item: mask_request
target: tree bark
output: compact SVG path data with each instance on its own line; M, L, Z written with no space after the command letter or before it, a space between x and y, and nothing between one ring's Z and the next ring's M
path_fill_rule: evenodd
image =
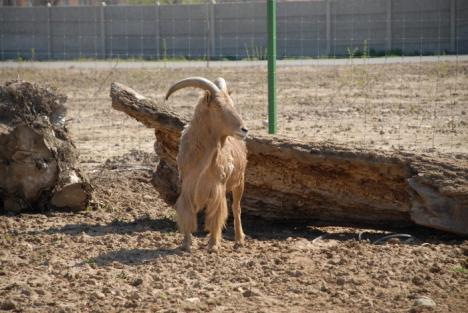
M319 220L334 223L355 223L371 225L393 225L400 226L418 224L459 234L468 235L468 158L457 159L445 156L432 157L399 151L391 152L321 143L305 143L294 139L277 136L254 135L247 139L248 155L248 165L246 171L246 186L242 204L244 214L279 220ZM154 176L154 185L164 199L171 204L176 200L179 188L176 160L181 132L188 119L172 111L163 104L157 104L124 85L113 82L110 93L113 108L123 112L155 130L156 139L155 150L161 160Z

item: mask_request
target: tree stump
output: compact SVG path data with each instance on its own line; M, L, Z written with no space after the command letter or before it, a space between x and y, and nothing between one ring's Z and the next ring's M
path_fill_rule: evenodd
M392 152L322 143L307 143L279 136L254 135L247 139L248 161L246 172L246 186L242 204L244 213L269 219L283 220L318 220L334 223L355 223L371 225L400 226L418 224L459 234L468 235L468 157L435 156L421 155L399 151ZM112 83L110 93L113 108L123 112L150 128L154 128L156 137L155 150L161 160L154 175L154 185L164 199L172 204L178 195L179 186L176 159L181 132L188 119L180 116L162 104L157 104L124 85Z
M81 210L86 207L91 197L91 186L78 167L78 155L75 147L69 136L65 121L66 109L64 105L66 97L50 90L28 82L20 81L14 81L0 87L0 211L18 213L25 211L36 212L54 208Z

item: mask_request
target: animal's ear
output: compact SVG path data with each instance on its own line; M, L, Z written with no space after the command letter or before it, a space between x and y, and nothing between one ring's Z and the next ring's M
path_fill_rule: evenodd
M228 90L228 94L231 95L235 92L232 90Z

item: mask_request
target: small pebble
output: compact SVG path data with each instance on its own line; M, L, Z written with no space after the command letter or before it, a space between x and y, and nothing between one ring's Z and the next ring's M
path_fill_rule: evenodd
M436 305L436 303L430 298L426 296L420 296L415 299L414 306L431 307L435 307Z

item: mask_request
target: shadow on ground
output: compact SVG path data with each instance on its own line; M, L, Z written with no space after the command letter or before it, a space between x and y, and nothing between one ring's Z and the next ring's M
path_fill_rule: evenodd
M244 230L248 236L256 240L286 240L289 238L303 238L309 240L321 239L342 241L357 240L364 240L373 243L385 243L387 239L382 239L391 235L395 235L394 238L400 238L402 243L415 244L429 243L434 244L460 244L465 238L449 233L420 226L402 227L372 227L368 225L364 225L344 223L325 223L318 221L290 221L286 222L282 221L267 221L260 218L254 218L250 217L243 220ZM234 238L234 231L231 220L228 228L225 232L225 238L229 239Z
M244 231L248 237L259 241L274 240L286 240L290 238L303 238L309 240L336 240L340 241L363 240L373 243L386 243L382 238L392 234L405 236L394 236L400 239L402 243L415 244L429 243L434 244L459 244L464 238L451 234L422 227L413 227L395 228L390 227L370 228L363 225L344 225L289 221L285 222L274 222L256 218L245 218L243 221ZM58 228L51 228L41 231L28 232L28 234L54 234L58 233L77 236L83 233L92 236L103 236L109 234L129 234L148 231L157 231L165 233L176 232L178 227L173 220L166 217L155 219L146 216L130 221L114 221L106 225L79 223L81 224L71 224ZM232 218L228 220L227 226L223 233L223 238L234 241L234 232ZM204 237L208 235L203 229L203 215L200 215L198 221L198 230L194 235L198 237Z
M179 255L183 253L178 249L171 249L161 248L156 250L148 249L122 249L115 251L113 251L100 255L99 256L88 260L83 263L94 263L99 266L106 266L116 262L123 264L130 265L137 265L147 263L169 255Z
M106 225L92 224L81 223L79 224L71 224L58 228L53 227L43 231L37 231L29 232L29 234L39 234L37 233L55 234L60 233L75 236L84 233L91 236L102 236L108 234L128 234L147 231L172 232L176 231L177 227L174 221L168 218L151 219L150 217L142 217L129 222L125 221L116 220Z

